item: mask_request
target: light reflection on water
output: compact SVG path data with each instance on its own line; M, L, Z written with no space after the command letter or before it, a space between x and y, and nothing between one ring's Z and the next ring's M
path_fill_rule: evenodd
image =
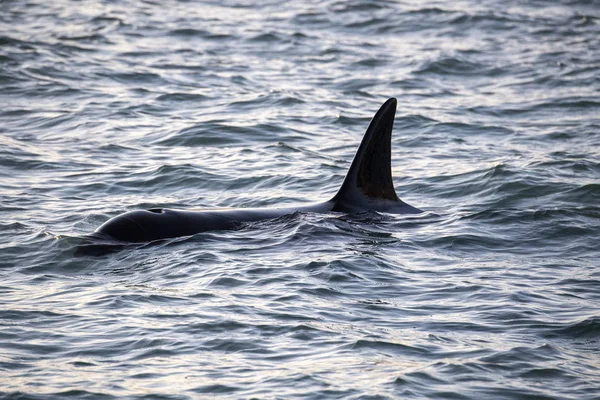
M0 91L4 106L0 113L0 359L2 396L8 398L139 398L248 397L357 398L598 398L598 217L598 97L597 64L599 15L592 2L496 4L490 3L351 2L238 4L170 2L160 3L75 3L3 2L0 29ZM299 214L242 226L238 231L212 232L141 246L98 258L72 257L81 237L121 211L157 207L187 208L284 206L326 200L337 191L370 118L385 98L399 98L393 141L393 172L399 197L427 212L419 216Z

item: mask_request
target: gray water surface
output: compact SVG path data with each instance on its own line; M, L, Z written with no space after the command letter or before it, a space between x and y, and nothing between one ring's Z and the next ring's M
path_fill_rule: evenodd
M33 1L0 1L0 397L11 399L229 398L376 399L599 399L600 391L600 4L596 1L455 1L451 2L383 1L256 2L128 1ZM417 216L301 214L245 225L240 230L204 233L97 257L73 257L79 239L110 218L128 210L158 207L182 208L287 206L329 199L338 189L372 115L389 96L399 99L393 142L393 172L399 197L426 212Z

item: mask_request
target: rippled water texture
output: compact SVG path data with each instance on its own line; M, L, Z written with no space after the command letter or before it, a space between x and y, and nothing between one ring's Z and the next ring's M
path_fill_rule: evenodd
M0 397L13 399L112 398L255 398L600 399L600 95L600 7L598 1L456 1L452 2L334 1L307 2L45 1L0 1ZM111 217L128 210L155 207L252 207L301 204L330 198L339 187L370 118L387 97L399 98L393 141L393 170L397 192L403 200L427 212L418 216L301 214L246 225L235 231L209 232L98 257L73 257L80 238Z

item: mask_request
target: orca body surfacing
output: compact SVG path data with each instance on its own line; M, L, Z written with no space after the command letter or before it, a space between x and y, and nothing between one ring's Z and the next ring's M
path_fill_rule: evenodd
M208 231L234 229L241 223L275 218L296 212L312 212L319 213L334 212L353 213L371 211L399 214L415 214L423 211L405 203L398 198L394 188L391 171L391 137L397 102L393 97L382 105L371 121L344 181L336 195L328 201L299 207L271 208L212 209L204 210L180 210L161 208L126 212L109 220L98 228L92 236L128 243L139 243L190 235Z

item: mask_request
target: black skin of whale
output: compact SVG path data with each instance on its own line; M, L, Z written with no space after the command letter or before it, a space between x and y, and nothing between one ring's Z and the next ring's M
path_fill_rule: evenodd
M343 213L357 213L371 211L398 214L416 214L422 211L401 201L396 194L393 184L391 170L391 137L397 102L395 98L390 98L380 108L371 121L344 181L336 195L328 201L298 207L270 208L211 209L201 210L180 210L161 208L131 211L114 217L99 227L92 235L88 236L84 245L91 245L94 238L129 243L141 243L164 239L193 235L201 232L236 229L241 223L272 219L297 212L316 213L338 212Z

